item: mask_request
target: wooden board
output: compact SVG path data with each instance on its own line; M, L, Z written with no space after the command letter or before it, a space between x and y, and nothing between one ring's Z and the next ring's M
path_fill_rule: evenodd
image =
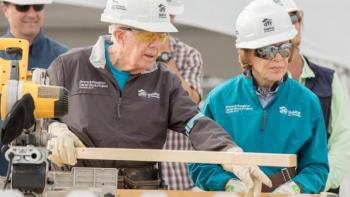
M173 191L169 190L165 191L155 190L131 190L119 189L121 190L117 190L117 194L116 197L242 197L245 195L243 194L237 194L226 192L206 192L184 191ZM262 193L260 197L287 197L291 195L281 194ZM309 194L305 194L301 195L298 195L298 197L321 197L324 195L316 194L313 195Z
M288 167L295 167L297 163L296 155L288 154L278 154L256 153L239 153L225 152L203 151L191 151L169 150L143 149L128 149L106 148L77 148L76 150L78 159L107 160L139 161L158 162L169 162L204 163L218 164L229 163L240 165L254 165L265 166Z

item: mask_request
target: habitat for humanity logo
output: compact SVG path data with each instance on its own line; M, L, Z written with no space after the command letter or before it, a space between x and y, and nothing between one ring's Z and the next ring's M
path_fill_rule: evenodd
M301 116L301 112L296 110L288 110L285 106L281 106L279 109L279 112L284 115L291 116L299 117L300 118Z
M262 20L263 26L264 26L264 30L265 34L267 32L275 31L275 26L274 28L272 19L266 18Z
M113 10L117 10L115 9L126 11L126 6L120 4L118 0L113 0L112 3L113 1L111 8Z
M162 4L159 4L158 9L159 7L159 18L167 18L166 6Z
M149 98L153 98L160 99L160 94L156 92L151 93L147 93L145 90L141 89L139 90L138 91L138 96L140 97Z
M249 105L246 105L237 104L233 105L225 106L225 113L227 114L232 113L236 113L242 111L249 111L253 110L253 107Z

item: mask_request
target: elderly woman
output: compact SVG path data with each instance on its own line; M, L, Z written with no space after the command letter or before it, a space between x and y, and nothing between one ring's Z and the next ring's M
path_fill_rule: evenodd
M182 87L180 79L164 65L155 61L161 51L161 46L168 38L167 32L177 32L176 28L171 23L164 0L108 0L101 20L110 24L110 31L111 35L101 36L94 46L72 50L56 59L50 66L48 73L52 84L66 87L69 91L69 113L57 122L51 123L48 129L49 133L55 137L49 141L48 146L52 153L49 158L52 162L58 165L66 164L70 165L117 168L123 168L122 172L133 172L131 176L138 179L130 182L137 185L127 185L126 188L158 188L159 183L153 180L155 176L154 163L126 161L90 161L82 160L77 162L75 147L141 148L148 149L161 149L166 139L166 130L170 129L186 135L190 140L195 149L201 150L222 151L231 150L238 147L226 132L213 121L207 117L203 116ZM258 179L270 186L270 181L257 166L241 167L234 166L230 171L250 182L254 179ZM144 180L149 180L154 187L150 187Z
M282 193L297 194L301 192L308 193L320 193L325 186L328 173L328 167L326 137L325 127L319 102L315 95L287 76L287 66L293 52L291 39L296 35L296 31L292 24L287 12L281 7L271 2L257 0L252 2L241 12L236 23L237 45L240 63L244 69L243 74L233 78L216 88L209 94L203 109L204 114L216 121L224 128L238 145L246 152L275 153L297 154L298 160L298 168L261 167L262 171L269 176L273 184L272 188L263 188L263 191L272 191L276 193ZM224 170L217 165L201 164L193 164L189 166L192 179L196 185L205 190L223 190L239 192L246 192L246 186L242 181L230 172L230 166L224 166Z

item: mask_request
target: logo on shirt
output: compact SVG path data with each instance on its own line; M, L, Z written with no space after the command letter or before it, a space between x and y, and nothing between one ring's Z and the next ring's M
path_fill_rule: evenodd
M139 91L138 89L138 96L140 97L149 98L147 99L152 98L160 99L160 94L156 92L151 93L147 93L144 89L140 89Z
M242 111L252 111L253 109L253 107L252 106L243 104L244 105L238 104L233 105L225 106L225 113L227 114L232 113L236 113Z
M107 82L103 81L94 81L88 80L90 81L80 80L79 83L79 89L86 89L103 88L108 88L108 86Z
M279 112L284 115L289 116L299 117L300 119L301 115L301 112L296 110L287 110L289 109L284 106L280 106L282 107L279 107Z

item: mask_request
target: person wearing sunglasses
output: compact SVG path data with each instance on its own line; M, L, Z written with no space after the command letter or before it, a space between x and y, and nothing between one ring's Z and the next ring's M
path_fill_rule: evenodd
M10 38L19 38L28 40L30 42L29 55L28 69L37 68L47 68L52 61L59 55L67 51L69 49L62 44L57 42L45 35L41 28L44 20L44 8L46 4L52 3L52 0L5 0L0 3L1 9L5 17L8 21L9 27L6 33L1 37ZM0 176L5 176L7 171L7 161L2 153L0 153ZM6 59L21 59L21 54L7 54L3 51L0 51L0 57ZM0 125L1 127L1 120Z
M77 160L75 151L75 147L93 147L162 149L165 142L167 129L179 132L187 136L196 150L226 151L235 148L239 149L226 132L212 120L204 116L182 87L180 79L164 65L156 60L161 50L161 45L167 41L169 32L177 32L176 28L171 24L166 5L164 0L108 0L105 8L101 16L101 21L110 24L109 29L110 35L100 36L95 46L76 49L59 56L49 67L48 74L52 85L64 86L69 92L69 112L59 122L55 121L48 126L48 133L55 137L48 141L48 148L52 153L48 158L59 167L63 165L119 168L121 173L133 172L131 177L142 177L132 182L125 180L124 184L117 184L121 188L151 188L156 189L161 187L158 176L153 174L155 163L126 161L99 161ZM239 175L244 174L246 179L251 176L270 186L269 179L256 167L238 167L231 170Z
M288 66L288 69L293 79L297 80L300 84L304 85L312 91L318 96L321 103L322 109L327 131L328 145L328 152L330 171L325 189L327 191L335 193L339 193L339 186L342 182L345 176L349 172L350 156L350 145L349 141L350 137L350 128L349 121L347 117L347 109L344 108L345 102L345 96L343 87L338 76L334 70L326 67L320 66L309 60L305 55L301 54L300 48L301 40L301 30L303 23L303 11L299 8L294 0L281 0L276 2L285 8L289 14L292 22L298 32L297 36L291 40L295 48L295 52Z
M268 167L261 166L260 169L267 174L272 182L272 188L263 187L263 192L283 193L288 194L311 193L320 193L325 188L328 172L328 167L325 126L320 105L317 97L309 90L287 76L288 63L293 56L294 50L291 40L296 36L297 32L292 24L287 12L282 7L267 1L255 0L242 10L235 23L236 47L238 51L240 63L244 70L242 74L234 77L220 85L210 92L202 109L203 113L217 122L227 131L235 142L246 152L274 153L285 154L296 154L298 159L296 168ZM247 192L246 184L242 184L242 180L230 172L231 166L225 164L223 169L216 165L202 164L191 164L189 168L191 176L196 185L205 190L222 190L238 192Z
M1 8L3 13L9 24L8 31L1 37L12 38L19 38L29 40L30 46L28 68L30 71L33 68L47 68L52 61L59 55L67 51L69 49L66 46L54 40L46 35L42 29L42 27L44 20L44 9L45 5L52 3L52 0L5 0L1 2ZM10 55L2 53L1 51L0 56L9 59L20 59L21 54Z

